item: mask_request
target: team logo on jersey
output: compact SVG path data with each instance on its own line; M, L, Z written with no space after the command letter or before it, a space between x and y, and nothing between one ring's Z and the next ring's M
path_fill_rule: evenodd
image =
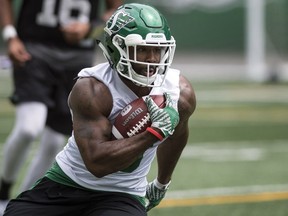
M105 27L106 33L107 31L110 35L115 33L119 31L125 26L131 22L134 21L135 18L134 18L124 11L119 11L119 12L113 15L108 22L107 26Z

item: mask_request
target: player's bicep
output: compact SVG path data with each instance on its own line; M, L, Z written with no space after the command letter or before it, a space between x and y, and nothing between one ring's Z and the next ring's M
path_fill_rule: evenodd
M184 121L189 119L194 112L196 108L196 96L192 86L188 80L183 76L181 76L180 79L180 97L178 103L178 109L180 117L180 120Z
M180 79L180 95L178 103L178 110L180 118L179 124L176 127L172 137L169 138L174 139L182 139L184 140L188 138L189 134L189 119L194 112L196 107L196 98L195 93L190 83L185 77L181 76Z
M107 139L107 136L110 136L111 132L111 127L110 123L107 118L111 110L112 104L112 99L110 93L103 84L93 78L83 78L78 80L73 88L69 97L69 105L72 113L73 119L73 126L74 134L75 138L80 139ZM105 100L102 99L105 98Z

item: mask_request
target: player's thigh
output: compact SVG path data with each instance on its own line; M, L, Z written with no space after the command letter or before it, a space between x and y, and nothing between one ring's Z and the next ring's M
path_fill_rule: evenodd
M97 210L92 213L86 216L100 216L98 215L105 216L147 216L147 215L146 211L141 210L129 207L130 208L125 209L126 208L119 209L111 209L101 210ZM124 211L122 210L124 209Z
M78 72L78 70L70 71L72 70L64 70L63 68L63 71L57 71L58 76L58 81L55 85L53 95L54 106L50 107L49 106L48 113L46 124L48 126L54 130L62 134L69 135L71 135L72 129L72 119L69 107L68 106L68 97L71 90L76 81L75 77L77 76Z
M68 106L68 97L75 80L66 78L57 84L54 89L54 96L53 100L55 104L53 107L49 107L48 112L48 114L46 124L47 125L54 130L60 133L67 135L71 135L72 129L72 118L69 107Z
M11 97L12 102L16 104L23 102L42 102L49 106L53 105L53 100L52 102L50 96L53 90L53 83L54 78L47 63L36 57L33 57L30 61L26 62L23 67L15 67L13 71L14 91L13 95Z
M56 183L45 177L33 188L22 193L15 199L13 199L9 202L5 211L5 216L44 216L64 216L62 215L77 216L82 215L83 209L86 209L89 198L86 191Z
M101 191L94 196L92 196L93 198L88 209L90 209L88 213L84 215L91 216L100 216L98 215L105 216L147 216L146 210L144 206L137 200L131 196L126 194L118 193L105 193L101 194Z

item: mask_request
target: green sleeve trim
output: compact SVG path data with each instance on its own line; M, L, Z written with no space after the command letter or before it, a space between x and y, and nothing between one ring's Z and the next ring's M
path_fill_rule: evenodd
M50 179L58 183L68 186L82 189L87 190L87 189L81 186L74 182L71 178L66 175L57 163L58 162L54 162L51 168L46 172L45 176Z

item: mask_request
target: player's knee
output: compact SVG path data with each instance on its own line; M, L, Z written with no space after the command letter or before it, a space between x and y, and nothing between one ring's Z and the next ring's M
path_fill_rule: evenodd
M35 129L27 127L25 128L21 128L23 129L19 132L19 136L22 137L23 140L32 141L32 140L36 139L37 135L38 137L39 135L41 131L41 130L35 128Z

